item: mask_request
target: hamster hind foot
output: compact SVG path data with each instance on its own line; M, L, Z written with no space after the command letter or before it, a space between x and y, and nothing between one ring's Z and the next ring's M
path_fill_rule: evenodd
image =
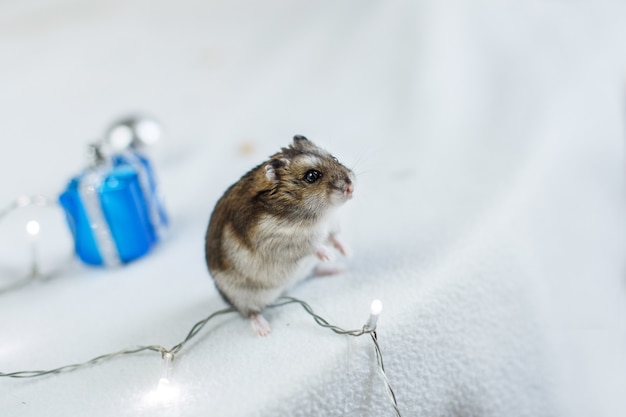
M335 275L343 273L347 271L347 269L344 265L338 264L333 265L325 264L317 264L313 270L312 275L315 276L322 277Z
M271 332L271 327L269 323L263 316L261 313L251 313L249 316L249 320L252 328L257 335L261 337L267 337Z

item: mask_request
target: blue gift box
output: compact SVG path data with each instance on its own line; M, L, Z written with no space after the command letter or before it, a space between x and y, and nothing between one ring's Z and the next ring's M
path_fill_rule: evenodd
M136 150L128 150L117 154L112 157L113 166L130 166L137 172L139 182L144 193L144 198L148 204L148 208L151 221L157 235L157 241L161 238L164 231L170 222L157 189L157 184L156 177L149 159Z
M75 241L75 251L79 258L86 264L112 266L131 261L145 255L160 240L163 229L167 226L167 217L158 197L154 176L148 160L138 156L126 155L126 157L117 156L112 159L113 164L103 164L89 169L82 174L71 179L65 191L60 195L59 200L66 213L67 221Z

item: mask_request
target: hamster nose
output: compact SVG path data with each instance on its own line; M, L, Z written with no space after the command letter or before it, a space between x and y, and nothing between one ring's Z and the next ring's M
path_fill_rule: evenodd
M346 179L346 185L345 192L348 197L352 197L352 196L354 192L354 184L350 179Z

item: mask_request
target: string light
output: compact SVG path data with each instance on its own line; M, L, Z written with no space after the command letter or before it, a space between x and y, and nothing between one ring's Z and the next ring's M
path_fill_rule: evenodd
M161 354L161 371L157 384L144 398L149 405L166 406L180 400L180 389L172 380L172 372L175 357L204 327L209 321L218 316L236 312L235 308L229 307L212 313L195 324L181 342L168 349L160 345L145 345L101 355L84 362L71 364L48 370L0 372L0 377L15 378L32 378L69 372L107 361L116 357L133 355L145 352L153 352ZM321 327L326 328L337 334L357 337L368 334L373 342L376 361L392 406L397 417L401 417L395 394L386 375L381 351L376 332L377 322L382 309L382 302L376 299L371 302L369 319L361 329L345 330L329 322L314 312L307 302L293 297L281 297L279 302L268 307L273 308L295 303L300 305ZM115 149L123 149L127 147L149 145L159 140L162 132L160 126L152 120L131 118L113 126L108 133L108 145ZM20 196L7 207L0 210L0 220L4 219L11 211L31 206L43 207L56 205L56 200L40 195L33 196ZM38 243L41 226L37 220L29 220L24 227L30 238L32 250L32 268L31 279L39 275ZM8 289L0 289L1 293Z
M382 310L382 303L380 300L376 299L372 301L371 306L371 313L369 318L365 326L366 328L372 330L373 332L376 328L378 318Z
M4 219L7 215L15 210L31 206L42 207L48 206L52 206L56 205L55 201L45 196L41 195L27 196L23 195L18 197L5 208L0 210L0 220Z
M162 355L163 360L163 364L161 376L159 380L159 386L165 386L169 385L169 379L171 375L171 371L173 359L174 355L170 352L164 352Z
M180 392L179 388L174 384L172 383L171 378L172 365L174 358L174 354L169 351L164 351L162 354L162 368L160 377L157 384L156 388L148 393L145 399L149 405L167 405L175 402L179 399Z
M385 372L382 353L379 345L376 330L375 332L378 317L382 311L382 302L377 299L373 300L370 307L371 313L368 320L361 330L344 330L336 326L330 324L320 316L315 313L309 305L305 302L296 298L284 296L280 298L288 301L277 305L283 305L291 303L299 303L314 319L320 326L327 328L338 334L348 335L357 337L366 334L370 335L374 345L377 362L381 376L385 385L386 391L392 406L397 417L401 417L397 402L396 396Z
M34 281L34 278L38 277L40 273L39 263L38 242L41 229L39 222L35 220L26 222L25 229L30 241L32 256L31 272L28 276L0 289L0 294L20 288ZM15 211L30 207L47 207L56 206L55 200L42 195L35 195L31 196L23 195L18 197L12 202L0 210L0 221L4 220L8 215Z
M26 223L26 231L30 238L30 242L32 251L31 278L36 278L39 274L39 269L38 242L38 238L40 230L40 224L35 220L31 220Z
M218 316L236 312L235 308L229 307L215 312L196 323L182 341L170 349L157 345L146 345L98 356L86 362L68 365L49 370L37 371L18 371L6 373L0 371L0 377L21 378L30 378L62 373L72 371L106 361L115 357L132 355L147 351L160 352L162 359L162 370L156 388L149 392L144 399L148 405L168 405L178 400L180 396L180 390L171 380L172 369L175 356L186 344L200 332L207 322ZM376 359L390 401L396 416L401 417L394 392L384 370L383 358L375 330L372 326L372 316L378 317L382 309L382 304L378 299L372 302L370 319L360 330L345 330L337 326L330 324L327 320L315 313L308 303L293 297L283 296L278 303L268 306L273 308L295 303L301 305L306 312L311 315L317 324L338 334L347 335L356 337L369 334L374 344ZM373 321L374 328L377 322Z
M26 223L26 230L29 235L33 237L37 237L40 231L40 223L34 220L32 220Z
M401 417L396 398L395 394L387 377L385 372L382 354L380 347L378 343L377 334L374 330L370 334L372 340L374 344L377 362L380 372L382 378L385 385L386 391L389 397L389 399L396 414L396 416Z

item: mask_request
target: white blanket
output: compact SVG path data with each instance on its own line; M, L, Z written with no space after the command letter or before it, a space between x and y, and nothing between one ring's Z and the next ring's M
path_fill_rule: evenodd
M99 137L108 122L128 111L147 111L162 120L168 136L151 152L174 224L169 238L146 258L118 270L93 269L70 260L71 242L59 209L15 213L0 223L0 286L6 287L28 272L31 247L22 225L37 217L42 225L39 248L44 275L61 270L50 279L0 293L0 372L54 368L139 344L175 345L197 321L223 306L204 265L203 239L210 212L221 193L243 173L301 133L331 151L359 174L355 198L343 210L344 237L355 250L345 275L307 280L292 291L333 324L357 329L366 322L372 298L384 301L378 332L387 372L404 416L626 416L626 316L624 162L626 78L626 6L614 2L352 1L192 2L42 0L0 3L1 206L21 194L58 195L71 175L83 169L83 146ZM175 358L171 377L181 396L171 404L153 404L145 399L159 379L161 360L157 354L129 356L68 373L31 380L0 379L0 414L10 416L392 416L369 339L340 336L321 328L296 305L268 311L274 332L265 340L253 336L247 322L234 314L215 320Z

